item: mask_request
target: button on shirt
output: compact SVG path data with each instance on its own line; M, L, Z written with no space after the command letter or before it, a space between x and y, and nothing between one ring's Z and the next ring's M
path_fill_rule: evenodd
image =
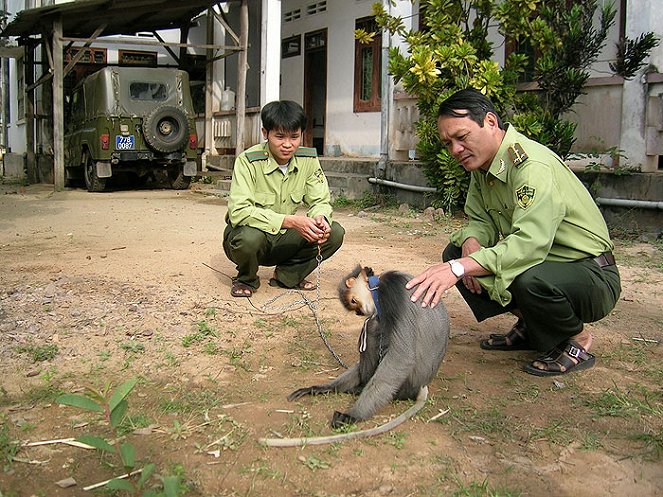
M528 269L544 261L569 262L595 256L614 249L605 221L592 197L577 177L556 154L542 144L529 139L515 130L511 125L507 125L507 130L502 143L487 172L483 170L472 171L465 211L469 218L469 224L449 238L457 247L470 237L476 238L483 248L469 256L493 274L477 278L493 300L507 306L512 297L507 289L516 277ZM515 166L513 148L526 152L526 157Z
M309 206L306 215L313 218L319 215L324 215L328 222L332 223L332 209L328 183L313 149L300 147L290 161L286 173L283 174L265 142L254 146L240 154L235 161L228 205L228 217L232 226L250 226L272 234L286 232L281 228L285 215L294 215L301 204Z

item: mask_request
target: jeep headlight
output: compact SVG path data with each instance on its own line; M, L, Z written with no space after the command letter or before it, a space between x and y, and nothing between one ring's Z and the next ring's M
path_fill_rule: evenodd
M124 136L128 136L129 134L129 125L125 124L120 124L120 133Z

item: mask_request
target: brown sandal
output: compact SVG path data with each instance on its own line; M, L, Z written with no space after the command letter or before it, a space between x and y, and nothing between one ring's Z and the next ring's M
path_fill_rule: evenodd
M507 334L491 334L490 338L480 341L480 347L485 350L511 351L524 350L534 350L527 337L527 333L526 326L523 320L520 318L517 322Z
M253 288L246 284L236 280L232 282L231 292L231 296L236 297L251 297L255 291Z
M523 368L524 371L535 376L553 376L566 374L574 371L578 371L592 368L595 364L595 356L587 351L574 340L569 340L564 346L564 348L557 347L550 352L545 354ZM535 366L537 362L545 365L545 369Z

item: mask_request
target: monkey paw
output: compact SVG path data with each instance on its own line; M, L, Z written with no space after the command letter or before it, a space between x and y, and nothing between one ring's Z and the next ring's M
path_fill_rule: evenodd
M358 419L346 413L335 411L332 418L331 424L332 428L338 429L345 425L357 423Z
M292 392L287 397L288 401L293 401L298 399L304 396L314 394L314 390L313 387L307 387L305 388L301 388Z

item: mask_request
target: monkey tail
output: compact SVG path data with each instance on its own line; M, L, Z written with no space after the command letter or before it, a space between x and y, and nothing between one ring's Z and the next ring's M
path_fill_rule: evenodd
M417 396L415 404L400 415L392 420L379 426L370 429L353 432L321 437L299 438L261 438L257 441L262 445L270 447L289 447L326 444L342 442L352 439L359 438L364 438L384 433L394 428L413 416L424 407L428 396L428 386L421 387Z

